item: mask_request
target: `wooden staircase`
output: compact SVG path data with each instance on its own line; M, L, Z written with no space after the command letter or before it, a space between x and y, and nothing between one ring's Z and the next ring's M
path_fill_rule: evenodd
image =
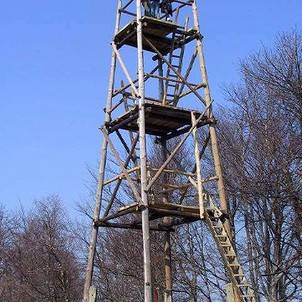
M224 225L224 214L211 202L210 207L206 208L205 217L205 221L207 224L217 245L226 268L227 272L235 290L239 301L246 302L256 302L255 296L253 290L248 283L245 277L244 272L240 263L238 257L229 237Z

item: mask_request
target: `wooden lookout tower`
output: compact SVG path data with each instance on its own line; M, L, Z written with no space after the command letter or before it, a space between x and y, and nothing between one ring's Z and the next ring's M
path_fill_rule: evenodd
M114 37L111 44L112 50L108 95L106 104L104 124L101 131L103 137L94 213L84 291L84 301L88 302L92 292L93 270L99 228L116 228L141 230L143 243L144 287L144 302L153 302L151 271L150 232L163 232L163 256L165 260L165 287L164 302L173 302L173 293L170 236L171 232L179 226L201 220L209 229L217 245L227 272L232 293L228 296L230 301L255 301L253 291L248 284L233 245L230 225L228 219L228 205L225 190L217 137L215 128L216 122L212 110L212 101L203 51L203 37L200 31L197 7L197 0L171 0L173 12L172 17L160 11L155 15L146 15L142 0L118 0ZM188 157L187 165L175 165L181 151ZM155 161L154 156L154 145L158 153Z

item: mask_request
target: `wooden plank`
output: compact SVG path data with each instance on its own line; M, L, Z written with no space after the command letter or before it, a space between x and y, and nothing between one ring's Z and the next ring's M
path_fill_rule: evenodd
M129 209L134 208L136 208L140 205L136 202L133 203L128 205L127 205L118 209L118 212L122 212Z
M104 181L104 186L109 184L115 181L119 180L126 179L126 176L124 172L121 172L121 173L115 176L110 179ZM138 171L141 168L139 166L126 170L129 175L134 172Z
M110 220L115 219L122 216L126 215L130 213L136 213L140 211L138 203L136 203L119 209L117 212L107 216L97 221L106 222ZM95 223L97 223L96 221Z
M90 286L89 293L89 302L96 302L97 296L97 291L95 287L94 286Z
M178 217L192 217L199 218L199 210L198 213L194 213L185 211L171 210L170 209L154 208L150 207L150 211L154 212L160 215L158 218L160 218L160 216L165 217L165 216Z
M142 230L142 226L141 224L131 223L112 223L99 221L95 223L98 227L116 228L119 229L125 229ZM150 226L150 230L153 231L172 232L176 231L175 230L169 226L170 227L166 226L160 225L162 226Z
M151 203L150 206L151 209L155 208L158 209L165 209L176 210L181 212L182 211L194 213L199 213L199 207L197 206L193 206L181 205L169 203Z
M109 128L108 132L111 133L123 128L125 126L132 123L132 122L137 121L138 117L138 113L132 115L126 119L122 120L120 123L116 123L116 125L110 128Z

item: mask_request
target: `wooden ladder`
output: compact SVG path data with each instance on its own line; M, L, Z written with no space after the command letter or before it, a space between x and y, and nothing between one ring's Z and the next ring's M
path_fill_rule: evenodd
M224 214L211 202L210 207L206 208L205 219L208 226L217 245L221 255L230 279L236 292L239 299L243 302L256 302L254 292L252 288L249 285L245 277L244 272L241 266L231 241L226 230L223 222L224 218Z
M185 43L182 43L186 37L184 33L180 33L174 32L172 36L172 45L171 50L169 56L169 63L176 69L179 74L182 70L183 60L185 49ZM166 78L167 78L165 86L166 104L174 104L177 98L178 93L180 85L180 82L175 81L180 80L176 74L169 68L167 69ZM187 31L188 23L187 19L183 30ZM182 44L178 47L178 43Z

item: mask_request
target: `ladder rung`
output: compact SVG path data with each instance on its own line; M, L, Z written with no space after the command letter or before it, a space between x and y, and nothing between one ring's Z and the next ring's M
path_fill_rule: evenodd
M232 270L233 274L241 273L240 272L240 266L230 266L230 267ZM243 277L241 281L245 280L244 279ZM241 283L240 281L239 283Z
M225 243L226 243L230 246L232 245L228 242L227 237L219 235L219 236L216 235L217 238L220 242Z
M233 264L229 263L229 266L232 267L240 267L240 264L238 263L234 264L236 263L231 263Z
M233 254L226 253L225 256L228 257L236 257L235 253Z
M179 66L181 62L180 63L180 58L176 58L178 59L174 58L173 61L171 58L170 64L175 67L178 67Z
M243 277L245 276L241 273L234 273L234 276L237 277Z
M255 302L255 297L253 291L247 282L242 268L239 262L231 241L230 240L226 232L223 224L221 220L216 213L220 214L219 213L219 209L214 207L207 208L208 218L208 222L215 238L217 244L220 248L222 255L225 260L228 270L232 277L234 281L240 290L241 292L240 296L244 301Z
M249 288L249 284L238 284L238 287L245 287Z

